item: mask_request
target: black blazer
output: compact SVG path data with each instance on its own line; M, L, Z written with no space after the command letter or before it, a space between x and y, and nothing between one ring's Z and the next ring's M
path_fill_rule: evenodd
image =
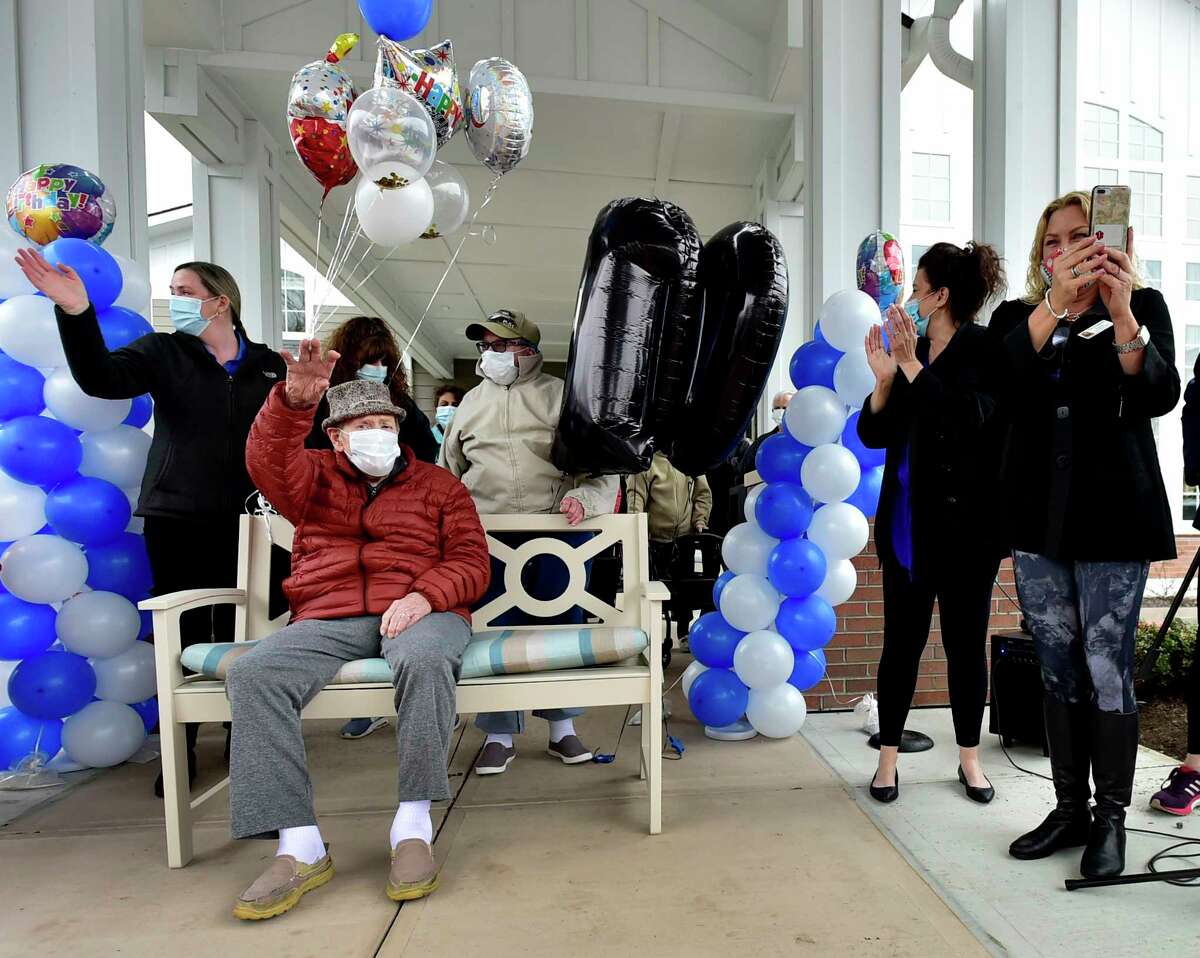
M287 368L279 355L265 345L246 341L245 357L232 377L194 335L152 333L109 353L92 307L76 317L55 309L59 330L71 373L85 394L106 399L126 399L149 393L154 402L154 432L137 511L137 515L194 518L240 514L254 486L245 467L245 448L249 430L271 387L285 378Z
M410 447L419 460L436 464L440 450L440 446L433 435L428 418L407 394L396 395L393 391L393 402L407 412L399 430L399 442ZM330 413L327 399L322 397L316 412L312 429L305 443L307 449L332 449L332 444L321 425Z
M1108 314L1101 304L1070 326L1064 345L1055 348L1052 337L1040 353L1033 351L1027 321L1035 306L1019 301L1004 302L993 315L989 329L1001 364L998 379L1007 427L1002 473L1005 520L1013 548L1066 561L1152 561L1176 556L1171 511L1161 475L1150 419L1172 411L1180 397L1180 377L1176 368L1173 330L1166 304L1157 289L1134 290L1131 303L1135 318L1151 332L1140 374L1126 376L1115 353L1113 328L1087 340L1079 335Z
M959 328L941 353L911 382L898 370L886 406L874 414L867 400L858 419L858 437L867 447L888 449L875 525L875 540L880 562L896 560L892 540L892 526L899 489L898 471L904 450L908 451L914 578L929 578L946 559L956 563L968 557L997 557L1004 552L995 522L994 497L1000 443L992 417L996 403L990 379L987 331L973 323ZM929 339L918 340L918 355L928 356Z

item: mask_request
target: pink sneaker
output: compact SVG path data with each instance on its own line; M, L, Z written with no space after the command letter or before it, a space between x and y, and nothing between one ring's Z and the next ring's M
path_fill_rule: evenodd
M1150 799L1150 806L1156 810L1180 816L1189 815L1200 802L1200 772L1183 765L1171 771L1161 790Z

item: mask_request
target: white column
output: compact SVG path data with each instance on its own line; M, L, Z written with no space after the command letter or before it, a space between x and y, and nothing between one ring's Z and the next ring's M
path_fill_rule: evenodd
M4 189L24 170L46 163L68 163L88 169L100 177L115 200L118 216L105 248L145 263L149 257L145 178L142 0L0 0L0 80L6 93L0 99L0 180Z
M278 199L279 161L276 145L255 120L244 121L245 162L235 165L210 165L193 160L193 244L196 258L223 266L236 276L242 295L241 319L251 339L278 348L282 343L279 197Z
M771 428L768 421L772 398L777 392L793 390L790 374L790 361L797 348L810 338L812 323L806 315L804 271L804 218L800 204L766 201L758 220L777 237L783 247L789 277L789 308L782 340L757 413L760 431Z

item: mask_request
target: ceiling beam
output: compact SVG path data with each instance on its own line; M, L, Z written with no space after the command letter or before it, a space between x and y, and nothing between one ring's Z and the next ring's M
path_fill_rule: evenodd
M681 114L675 110L670 110L664 113L657 154L654 193L660 197L665 195L675 154L678 141L681 122Z
M694 0L631 0L634 4L646 10L650 17L660 19L694 39L758 79L762 79L767 45L733 23L726 20Z

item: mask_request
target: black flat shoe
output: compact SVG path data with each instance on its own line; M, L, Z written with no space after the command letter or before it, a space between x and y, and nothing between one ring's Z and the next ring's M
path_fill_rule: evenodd
M869 792L872 798L878 802L886 804L894 802L899 797L899 776L897 771L895 777L895 783L890 786L878 786L874 784L874 776L869 787Z
M982 804L987 804L991 802L995 795L994 788L990 785L983 787L976 787L969 784L960 764L958 771L958 777L960 782L963 786L967 797L973 801Z

